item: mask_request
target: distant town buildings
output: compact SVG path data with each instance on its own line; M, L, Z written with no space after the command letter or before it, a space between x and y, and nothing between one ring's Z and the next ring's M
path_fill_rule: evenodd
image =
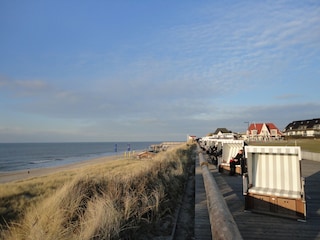
M283 131L280 131L278 127L273 123L251 123L248 127L246 133L238 134L234 133L226 128L218 128L212 133L207 134L206 136L201 139L242 139L252 141L260 141L279 140L285 137L313 137L320 138L320 118L316 118L314 119L302 120L294 121L288 124ZM189 136L189 139L196 139L195 136Z
M284 130L284 134L287 136L307 137L320 137L320 118L314 118L316 119L312 119L304 120L294 121L290 123L286 126Z

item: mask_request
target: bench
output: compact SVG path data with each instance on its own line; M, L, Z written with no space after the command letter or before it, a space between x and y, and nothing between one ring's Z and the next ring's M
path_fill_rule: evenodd
M245 156L247 160L247 174L244 175L243 180L243 193L245 196L245 206L246 210L250 210L301 219L306 220L306 207L304 189L304 180L301 176L301 151L300 147L259 146L245 146Z
M222 150L222 156L220 157L218 157L218 161L219 171L222 172L225 170L228 171L230 171L230 160L234 157L236 156L240 149L243 149L244 145L244 141L240 140L235 140L231 141L221 142ZM236 173L241 174L241 167L240 165L236 165Z

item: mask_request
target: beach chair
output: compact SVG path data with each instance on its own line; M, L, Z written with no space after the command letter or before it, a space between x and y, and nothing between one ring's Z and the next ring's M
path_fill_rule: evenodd
M230 171L230 160L234 157L236 156L240 149L243 149L244 145L244 141L240 140L235 140L231 141L221 142L222 148L222 154L218 159L219 172L228 171ZM241 167L242 166L238 165L236 167L236 173L241 174L242 174Z
M245 146L245 154L247 161L247 172L243 177L243 193L245 196L245 209L251 211L271 214L303 220L306 220L306 206L304 186L304 178L301 177L301 151L300 147L259 146Z

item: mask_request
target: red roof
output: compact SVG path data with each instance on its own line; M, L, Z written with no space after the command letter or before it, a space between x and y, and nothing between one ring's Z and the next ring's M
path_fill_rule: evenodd
M248 129L251 133L252 130L257 130L257 132L258 136L261 132L263 125L265 124L269 131L269 133L272 129L276 129L278 135L282 135L282 134L279 129L274 125L276 124L270 123L254 123L250 124L250 125Z

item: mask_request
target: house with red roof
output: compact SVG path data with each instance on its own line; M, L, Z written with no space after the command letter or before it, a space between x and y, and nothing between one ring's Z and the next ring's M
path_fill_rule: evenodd
M251 123L247 131L247 138L250 140L258 141L269 140L273 140L280 139L283 135L281 131L277 128L275 124L271 123Z

